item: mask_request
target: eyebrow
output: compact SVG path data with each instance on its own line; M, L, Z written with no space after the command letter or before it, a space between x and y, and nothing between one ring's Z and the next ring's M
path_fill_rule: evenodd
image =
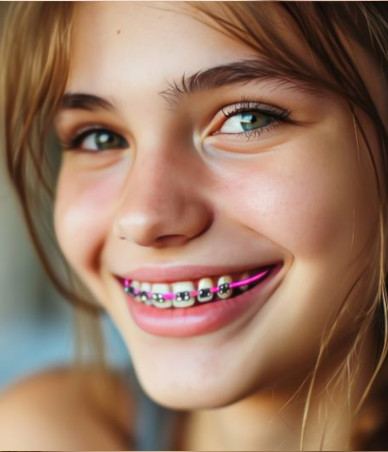
M275 81L279 84L305 91L317 93L317 87L308 81L274 69L269 62L265 62L259 59L248 59L212 67L208 69L199 71L190 75L183 74L179 81L168 82L168 88L158 93L171 105L173 105L179 102L182 98L195 93L237 84L270 79ZM98 96L86 93L76 93L68 92L63 95L58 110L77 109L81 109L91 111L102 109L110 111L114 111L115 107L113 103L106 99Z
M259 59L247 59L213 67L205 70L201 70L188 76L184 73L179 82L175 81L169 83L169 88L158 93L171 103L177 103L182 97L199 92L222 87L239 83L248 83L254 81L268 80L275 81L280 85L316 94L319 88L302 77L276 69L270 62Z
M78 93L67 92L63 96L60 102L59 110L77 109L81 109L91 111L102 109L112 111L116 110L113 103L101 97L95 95L83 93Z

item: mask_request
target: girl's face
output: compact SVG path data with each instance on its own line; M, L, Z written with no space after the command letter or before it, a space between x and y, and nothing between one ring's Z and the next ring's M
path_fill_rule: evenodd
M314 362L325 327L333 322L349 290L351 307L342 318L333 342L332 360L338 359L353 328L351 320L370 300L368 267L377 221L376 185L372 167L362 139L358 153L351 114L345 101L328 93L307 91L296 82L248 77L246 69L233 63L259 58L251 49L182 11L182 4L164 6L146 3L94 3L77 6L70 73L66 92L91 95L102 99L69 98L55 121L59 137L71 146L64 154L57 191L55 218L58 241L68 260L114 320L130 350L138 375L149 394L161 403L179 408L213 407L228 404L258 390L287 387L300 380ZM118 277L127 276L142 282L161 283L196 280L200 277L228 275L280 261L283 265L252 293L234 301L214 301L189 308L160 309L148 306L146 313L132 315L130 306L140 304L125 294ZM199 72L203 75L179 90L171 88ZM294 44L304 58L308 54L299 42ZM367 130L375 148L377 144L369 126Z

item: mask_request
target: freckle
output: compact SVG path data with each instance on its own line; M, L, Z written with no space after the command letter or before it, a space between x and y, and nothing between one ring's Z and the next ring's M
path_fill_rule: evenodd
M118 36L121 32L121 31L119 28L117 31L116 29L116 33Z

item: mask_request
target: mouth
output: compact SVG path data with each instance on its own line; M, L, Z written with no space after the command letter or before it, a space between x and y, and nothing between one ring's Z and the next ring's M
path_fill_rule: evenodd
M125 293L140 303L160 309L181 309L201 305L204 303L212 303L223 300L232 299L246 292L251 290L267 277L277 264L270 264L248 271L238 272L215 276L208 276L184 281L151 283L147 281L132 280L128 278L118 278L121 284Z
M132 318L138 327L147 333L155 336L174 337L191 337L211 333L221 329L232 323L238 326L254 316L267 301L280 282L278 274L283 266L283 261L260 267L253 270L183 281L172 282L171 279L168 283L159 281L155 283L120 277L117 278L125 295Z

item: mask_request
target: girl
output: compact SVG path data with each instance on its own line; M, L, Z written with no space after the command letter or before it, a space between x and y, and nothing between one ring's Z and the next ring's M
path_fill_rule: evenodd
M77 449L148 448L139 438L154 438L157 432L166 435L149 448L233 450L348 449L384 448L387 444L383 406L387 337L386 316L387 82L387 13L384 3L192 2L54 3L14 4L7 20L2 56L5 150L9 174L19 195L32 236L47 271L67 298L89 313L106 311L115 323L129 349L137 377L146 393L156 402L147 418L119 380L99 371L93 380L89 372L56 371L25 382L5 395L0 410L2 448ZM67 279L57 263L49 262L54 253L49 229L40 226L42 208L52 210L52 228L61 253L71 270ZM91 382L108 381L98 399ZM178 415L174 430L164 423L174 410Z

